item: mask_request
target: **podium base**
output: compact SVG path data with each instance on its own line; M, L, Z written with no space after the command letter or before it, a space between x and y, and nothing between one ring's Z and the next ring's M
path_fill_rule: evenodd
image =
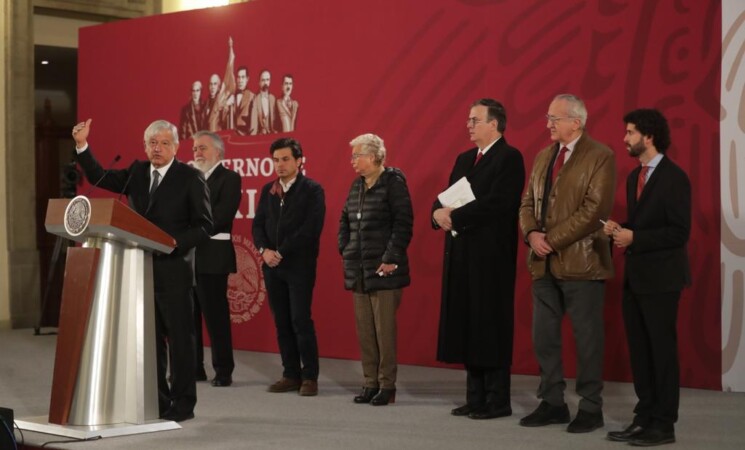
M49 423L47 416L38 416L16 421L16 425L22 430L26 430L36 432L78 439L88 439L97 437L105 438L172 430L181 429L181 426L177 422L162 420L155 420L146 422L142 424L121 423L117 424L93 426L81 426L61 425Z

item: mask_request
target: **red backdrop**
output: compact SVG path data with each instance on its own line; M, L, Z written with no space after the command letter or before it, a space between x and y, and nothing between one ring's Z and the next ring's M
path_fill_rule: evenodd
M626 210L622 184L635 164L624 148L622 114L637 107L658 107L671 122L674 143L668 154L689 172L694 188L694 223L689 247L695 284L682 295L679 321L682 379L684 386L720 389L719 144L718 126L721 17L719 1L673 2L474 0L380 0L376 2L263 0L233 6L143 18L83 29L80 34L79 119L94 118L90 143L103 164L120 153L125 161L144 158L141 133L152 120L162 118L178 124L180 108L189 101L192 83L200 79L204 99L211 73L224 74L230 37L234 38L235 64L249 67L249 88L256 92L261 69L272 71L271 92L280 98L283 73L294 74L294 98L300 102L297 131L289 134L304 144L307 174L325 186L327 209L313 309L322 357L359 358L350 294L343 290L341 263L335 247L341 206L354 175L349 164L349 141L360 133L373 132L385 138L390 164L406 172L415 208L415 230L411 247L412 285L406 289L399 315L399 362L434 366L439 309L443 235L429 228L430 203L445 185L456 154L470 147L465 123L471 101L491 96L504 102L508 112L507 139L522 151L529 171L536 152L550 142L543 118L550 101L557 93L572 92L585 99L589 111L588 132L616 150L620 174L614 217L621 218ZM255 191L271 179L268 146L279 135L240 137L226 130L227 166L242 173L245 195L234 227L242 272L230 280L236 348L276 352L274 329L249 236ZM605 379L631 380L620 308L620 277L607 284ZM514 373L538 373L532 350L530 281L522 248L518 258ZM574 353L567 328L565 343L568 376L574 376ZM191 141L182 141L177 157L191 161ZM622 254L614 255L619 275L622 269Z

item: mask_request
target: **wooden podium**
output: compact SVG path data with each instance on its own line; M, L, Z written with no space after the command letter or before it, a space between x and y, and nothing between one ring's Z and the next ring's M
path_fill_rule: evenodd
M171 253L176 244L173 238L124 204L114 199L90 199L80 196L73 199L51 199L48 204L45 226L47 231L60 237L81 242L82 246L68 249L65 270L49 416L17 422L21 429L84 439L95 436L108 437L180 428L175 422L159 420L156 363L152 253Z

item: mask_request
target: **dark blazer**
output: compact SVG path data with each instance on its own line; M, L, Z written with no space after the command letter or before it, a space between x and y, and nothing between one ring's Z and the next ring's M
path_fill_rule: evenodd
M281 266L285 267L297 264L315 266L319 250L319 243L325 216L325 201L323 188L316 182L298 173L296 180L282 199L277 195L270 192L275 181L268 183L263 187L252 227L252 232L255 246L259 249L264 248L278 251L283 259Z
M460 154L457 158L449 179L449 187L465 175L477 200L452 211L451 218L457 237L453 237L450 232L445 233L445 243L442 291L437 360L450 363L462 363L490 367L509 367L512 359L514 317L514 296L518 239L518 211L525 178L525 170L522 154L501 137L474 167L475 160L478 149L474 148ZM442 207L439 201L435 201L432 210ZM433 220L433 228L439 228Z
M151 203L149 202L150 174L150 162L136 160L127 169L111 170L107 174L95 158L89 149L77 155L77 161L83 169L89 182L94 183L98 182L99 187L117 193L123 192L128 198L130 207L174 238L178 246L170 255L157 255L154 259L154 280L156 284L194 283L194 247L209 238L212 233L213 224L208 190L201 172L175 159L156 191Z
M231 233L234 219L241 200L241 177L233 171L226 168L219 162L216 168L206 181L208 185L214 225L212 235L220 233ZM208 239L196 247L197 274L222 274L235 273L237 269L235 249L231 240L218 240Z
M633 231L633 243L626 249L625 280L635 294L648 294L679 291L690 284L691 278L686 246L689 238L691 225L691 189L688 175L665 155L651 174L638 201L636 197L637 182L641 167L635 169L628 175L626 190L627 196L628 222L622 225Z

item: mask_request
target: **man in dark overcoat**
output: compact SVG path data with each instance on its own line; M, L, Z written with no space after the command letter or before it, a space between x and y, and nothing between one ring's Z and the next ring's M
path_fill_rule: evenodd
M446 231L437 360L448 363L464 363L467 374L466 404L450 411L456 416L467 416L473 419L487 419L511 415L510 390L510 368L512 360L514 317L514 296L518 234L517 229L518 211L525 178L524 162L521 153L507 143L503 135L506 127L506 112L502 104L492 99L482 99L473 103L467 123L470 139L477 146L458 155L449 179L449 187L465 176L476 199L462 206L442 205L439 200L434 203L432 211L433 227Z

